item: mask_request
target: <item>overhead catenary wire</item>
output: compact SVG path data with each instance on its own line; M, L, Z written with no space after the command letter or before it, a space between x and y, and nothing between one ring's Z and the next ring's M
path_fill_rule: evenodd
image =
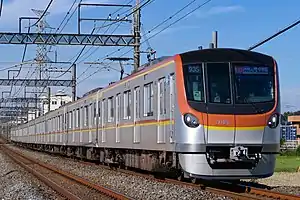
M84 62L83 61L91 56L98 50L99 50L99 48L98 46L95 50L94 48L94 52L93 50L89 55L84 58L81 59L78 63ZM122 23L122 20L111 33L112 34L119 28ZM89 50L88 50L82 55L80 56L84 56L91 50L92 50L93 47L90 47ZM122 7L116 10L116 11L112 13L112 15L117 13L118 12L123 8L125 7ZM103 34L106 34L108 31L112 26L109 26ZM124 4L129 4L134 0L131 0L126 3ZM103 26L106 22L105 20L102 25ZM98 30L97 33L99 32Z
M62 28L59 27L61 27L63 23L66 19L70 12L73 8L77 0L74 0L74 1L71 6L67 12L65 16L58 27L55 32L56 34L60 29L60 33L62 32L65 27L68 23L70 19L72 16L72 15L68 18L65 24ZM25 79L30 78L32 77L35 71L34 70L29 78L28 76L30 72L30 70L29 70L25 77ZM23 61L25 57L25 53L27 48L27 44L26 43L25 48L23 53L23 57L22 59ZM19 94L21 90L21 86L18 91L13 95L13 97ZM30 27L31 27L29 23L28 32L30 32ZM22 64L18 74L19 76L22 66ZM48 51L50 51L52 47L53 46L50 46ZM47 7L46 9L50 7L51 4L49 6L49 3ZM80 2L77 4L81 3L82 0L80 0ZM74 10L76 11L76 7ZM48 80L50 78L49 76ZM51 3L53 2L49 2ZM40 19L42 19L41 17Z
M146 40L141 43L142 44L146 42L159 34L165 30L169 28L173 25L177 23L188 16L195 12L197 10L201 8L213 0L208 0L203 3L199 5L195 8L190 11L183 16L178 19L170 24L153 35L152 35ZM77 83L78 84L82 83L83 82L100 71L97 70L88 76ZM132 51L132 49L129 49L129 50L122 54L120 57L123 56ZM112 54L117 52L124 48L125 47L123 47L111 53ZM145 34L146 35L152 32L154 30L153 28ZM111 64L110 62L108 65ZM172 19L174 17L173 15ZM170 18L171 17L167 18L170 19ZM181 8L180 10L182 10ZM99 58L98 60L100 60Z
M193 0L187 4L182 8L177 11L169 17L162 21L162 22L155 26L145 34L142 36L146 38L146 41L148 45L149 47L150 45L149 41L148 43L149 38L148 40L147 35L148 34L159 27L163 24L170 20L175 16L181 12L197 0ZM112 52L106 56L107 57L114 54L115 53L125 48L125 46L120 48L119 48L116 50ZM98 61L105 58L105 57L104 58L100 58L96 60ZM146 32L143 30L143 26L141 27L143 32Z
M144 8L154 2L156 0L147 0L146 2L142 4L139 8L140 10L143 6ZM111 53L106 55L106 57L105 55L102 59L104 59L117 52L126 47L127 46L125 46L121 48L116 50L116 51L111 52ZM88 71L88 70L91 66L91 64L88 68L87 66L87 69L80 74L77 78L78 79ZM96 52L98 50L96 49L90 54L89 55L89 56L84 59L86 59ZM120 24L114 29L113 33L114 33L121 24ZM129 16L129 15L134 13L136 11L134 11L129 14L126 15ZM100 59L96 59L99 60L101 59L101 58L98 58ZM103 27L105 26L100 26ZM114 70L116 70L115 68Z
M40 22L47 12L52 4L54 0L50 0L50 1L47 6L46 8L38 20L32 25L31 26L31 27L35 26Z
M86 44L79 53L75 60L76 61L73 61L71 66L69 67L67 71L58 76L56 78L62 77L64 75L69 71L79 58L83 52L86 46ZM148 4L150 2L155 0L146 0L146 2L142 4L139 8L140 9ZM134 9L131 13L126 15L126 16L122 18L120 19L124 19L129 16L135 12L137 11L135 10ZM108 25L110 26L120 21L118 20L114 22ZM91 35L93 34L96 29L97 28L93 28ZM101 28L104 28L108 26L105 25L103 26L99 27ZM82 72L85 73L85 72L86 71ZM81 76L81 75L82 74L78 75Z
M1 0L0 3L0 18L2 16L2 12L3 4L3 0Z
M285 28L284 28L273 35L256 44L248 48L248 50L252 50L262 45L276 37L292 28L298 25L299 23L300 25L300 19L298 19L298 20L290 25L289 25Z

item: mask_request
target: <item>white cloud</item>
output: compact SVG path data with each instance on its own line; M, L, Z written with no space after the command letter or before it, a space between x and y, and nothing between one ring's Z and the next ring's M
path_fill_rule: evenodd
M209 9L209 10L205 12L201 11L196 13L195 15L200 18L205 18L210 16L224 14L236 12L244 12L245 10L245 8L239 5L233 5L231 6L216 6Z

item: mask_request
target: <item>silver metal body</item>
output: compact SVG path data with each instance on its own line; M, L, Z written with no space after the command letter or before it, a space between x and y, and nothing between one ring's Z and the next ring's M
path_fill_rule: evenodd
M190 176L213 179L235 179L272 176L275 163L275 155L269 154L262 154L262 158L255 169L213 169L209 166L206 153L206 145L213 145L227 146L231 144L236 144L241 146L248 145L263 144L263 151L276 151L279 147L279 127L272 130L266 126L253 129L217 129L201 125L196 128L190 128L186 126L178 109L178 100L183 94L178 94L176 88L176 73L175 68L176 64L174 58L153 67L149 67L136 74L99 91L89 95L29 122L18 126L12 130L11 139L16 142L36 144L42 144L64 146L78 146L102 148L145 150L168 152L178 152L179 163L184 172ZM130 90L130 95L123 93ZM146 87L151 82L152 86ZM113 96L113 101L108 99Z

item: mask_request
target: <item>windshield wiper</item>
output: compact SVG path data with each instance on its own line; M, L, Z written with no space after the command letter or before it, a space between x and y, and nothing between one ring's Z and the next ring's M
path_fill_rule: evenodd
M247 102L245 103L251 104L251 105L254 109L256 113L261 114L264 110L263 109L259 109L254 103L254 102L247 100L249 99L245 97L244 100Z

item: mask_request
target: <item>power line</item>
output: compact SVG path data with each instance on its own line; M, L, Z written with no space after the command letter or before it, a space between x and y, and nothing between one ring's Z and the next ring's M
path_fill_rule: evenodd
M292 28L296 26L300 23L300 20L297 20L297 21L293 23L285 28L279 31L273 35L262 41L248 48L248 50L252 50L260 46L276 37Z
M146 2L142 4L139 8L140 9L150 4L151 1L151 3L155 0L143 0L146 1ZM137 11L138 10L133 10L131 13L126 15L126 16L122 18L120 19L124 19ZM83 75L90 67L89 67L79 75L77 79ZM80 51L79 55L77 56L76 60L78 60L78 59L82 53L84 51ZM120 22L118 21L120 20L116 21L110 24L107 25L110 26L118 22ZM102 26L98 28L103 28L108 26L106 25L102 25ZM117 26L114 30L113 32L115 32L119 26ZM90 57L94 52L95 54L96 50L89 55ZM92 35L93 33L96 29L95 27L92 32ZM58 77L60 77L66 73L63 73L63 74ZM72 67L71 65L69 69ZM105 58L104 56L103 60ZM86 58L88 58L87 56ZM121 23L121 20L120 21Z
M206 5L207 4L213 0L208 0L198 6L194 9L189 12L180 18L175 21L164 28L162 29L158 32L150 37L146 40L141 43L142 44L146 42L152 38L156 36L173 25L177 23L194 12L199 9ZM79 84L86 80L88 78L92 76L98 72L99 71L96 71L94 72L87 77L83 79L79 82L77 83ZM132 49L129 49L129 50L121 55L122 56L123 56L132 51ZM113 55L112 54L117 52L124 48L123 46L122 48L120 48L116 51L113 52L109 55ZM153 27L150 32L154 30ZM145 34L145 35L149 34L149 30L147 34ZM111 64L110 62L108 65ZM182 10L181 8L180 10ZM100 60L99 58L98 60Z
M99 58L95 61L101 60L102 59L103 60L108 57L119 51L124 48L126 47L121 47L123 48L120 48L112 52L101 58ZM156 0L147 0L146 2L142 4L139 8L140 10L143 6L144 8L154 2ZM79 75L77 79L79 79L82 75L86 73L91 66L91 64L88 68L87 66L87 69ZM131 12L130 14L127 14L124 18L123 16L123 20L126 16L130 16L129 15L134 13L135 12L137 11L135 11ZM97 49L95 50L87 57L85 59L87 58L97 51ZM120 23L113 32L121 25ZM100 27L104 27L106 26L102 26ZM109 63L110 64L113 62Z
M181 12L196 1L197 0L193 0L190 2L182 8L174 13L174 14L164 20L160 23L158 24L150 30L147 32L149 33L156 29L165 23L170 20Z
M99 50L99 47L95 48L97 49L93 49L95 50L93 51L86 57L81 59L78 63L84 62L83 61L91 56L98 50ZM111 34L112 34L119 28L122 23L122 21L121 21L112 32ZM118 12L123 8L125 7L122 7L116 10L116 11L112 13L112 15ZM82 56L86 55L92 48L91 46ZM112 26L111 26L109 26L104 33L105 35ZM133 0L128 1L130 2L124 3L126 4L130 4ZM103 27L106 22L105 20L102 25Z
M36 26L42 19L47 12L54 0L50 0L50 1L47 6L46 8L40 17L31 27Z
M0 5L0 18L2 14L3 3L3 0L1 0Z
M74 0L71 6L67 12L65 16L56 30L56 32L59 31L59 30L63 23L66 19L67 17L70 13L70 12L73 8L73 7L75 4L77 0ZM81 3L82 0L80 0L79 4L80 3ZM71 17L74 15L69 16ZM75 10L76 12L76 7ZM67 22L68 24L68 21Z

